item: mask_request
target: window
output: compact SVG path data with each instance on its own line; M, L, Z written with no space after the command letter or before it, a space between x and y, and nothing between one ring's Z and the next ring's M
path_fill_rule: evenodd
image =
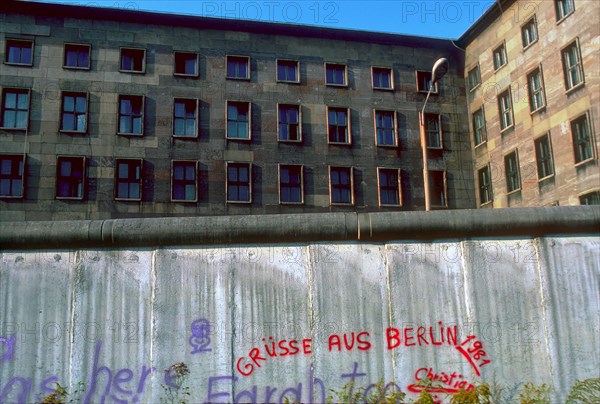
M196 161L172 161L171 174L171 183L172 189L171 200L174 202L197 202L197 188L198 190L197 176L198 166Z
M497 70L506 65L507 61L506 52L504 43L499 46L493 51L493 56L494 70Z
M276 60L277 70L277 82L300 83L299 68L299 62L291 60Z
M481 107L473 113L473 126L474 138L475 146L479 145L487 141L486 129L486 125L484 112L483 107Z
M555 0L556 17L557 21L559 21L574 12L574 7L573 0Z
M571 121L571 129L573 144L575 159L576 164L587 161L593 158L593 148L590 127L587 113Z
M397 146L396 125L396 114L392 111L380 111L374 110L375 123L376 143L379 146Z
M513 126L512 103L511 99L510 88L509 88L498 96L498 103L500 118L500 127L502 131Z
M327 107L328 142L331 144L351 144L351 136L349 114L349 109L345 108L339 108Z
M507 188L507 192L510 193L521 189L521 182L520 177L517 150L504 157L505 168L505 172Z
M80 69L85 70L90 69L90 52L91 46L83 44L64 44L64 54L63 67L69 69Z
M416 71L417 87L417 91L420 92L428 93L431 87L432 81L431 72L427 71ZM437 82L433 87L431 91L432 94L437 94L438 90Z
M142 192L142 165L143 161L140 159L116 159L115 182L115 199L120 200L133 200L140 201Z
M430 200L431 206L438 207L447 207L447 182L446 171L429 170L429 178Z
M469 91L471 91L475 89L481 82L479 65L477 65L470 70L469 69L468 76L468 87Z
M56 199L72 199L81 200L84 198L85 186L85 157L76 157L58 156L57 159L56 184Z
M329 169L330 191L330 204L348 204L350 205L354 203L353 186L353 167L334 167L330 166Z
M174 100L173 119L173 136L178 137L186 137L193 138L197 137L198 119L197 120L198 100L194 99L175 98Z
M63 93L62 98L62 104L60 128L60 132L68 132L85 133L87 130L87 121L88 101L86 93Z
M538 38L537 31L536 18L534 16L523 25L521 29L522 43L524 49L527 48L535 42L536 42Z
M303 194L303 165L279 165L279 200L280 204L300 204L304 203Z
M391 68L371 67L372 77L372 85L373 89L388 90L393 90L394 87L393 82L393 71Z
M3 92L2 103L2 114L0 118L0 127L3 129L13 129L26 130L28 127L28 117L30 102L30 90L26 89L19 89L5 88Z
M144 96L120 95L119 100L118 127L118 134L125 135L143 135L144 125L143 126L144 114Z
M198 77L198 53L180 52L174 52L174 76Z
M426 137L427 147L429 149L442 149L442 120L440 114L433 114L425 113L424 116L424 121Z
M250 58L246 56L226 56L227 72L227 79L235 79L250 80Z
M24 182L24 173L25 155L0 155L0 198L23 198Z
M549 136L550 135L546 134L535 140L535 148L538 175L538 179L542 180L553 175L553 162L551 145Z
M250 129L251 125L251 104L247 102L238 102L226 101L227 118L226 137L228 139L232 139L251 140L251 133Z
M28 66L33 66L33 49L34 45L33 41L28 40L6 39L5 62L7 64L21 65Z
M493 197L492 194L492 184L490 170L490 166L486 166L478 170L479 192L480 204L482 205L491 202Z
M539 67L527 75L528 89L528 93L531 113L539 110L545 106L545 100L541 70Z
M377 168L379 192L379 206L401 206L402 203L400 185L400 179L401 171L398 169L393 169Z
M570 90L578 87L584 83L583 65L582 65L578 42L577 40L576 40L562 50L563 68L564 72L566 89Z
M228 203L251 203L251 163L234 163L228 162L226 165L227 175L226 197Z
M145 63L146 51L145 49L127 48L120 48L120 72L139 73L145 73Z
M286 105L282 104L278 106L278 140L281 141L298 142L302 140L301 131L301 111L299 105Z
M326 63L325 66L326 84L334 86L347 86L347 66L342 64L336 64Z
M594 191L579 196L580 204L583 205L600 205L600 191Z

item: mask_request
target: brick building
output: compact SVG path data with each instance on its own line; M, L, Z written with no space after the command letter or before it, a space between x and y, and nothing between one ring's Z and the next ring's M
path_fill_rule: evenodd
M600 36L600 2L583 0L558 0L514 1L498 2L457 41L465 48L465 74L473 156L477 207L517 207L557 205L600 204L600 171L598 165L599 142L594 133L599 126L600 87L598 78L600 62L598 43Z
M72 6L15 2L0 5L2 118L0 136L2 167L1 220L99 219L121 217L360 211L421 210L425 207L418 114L423 104L431 68L437 58L448 57L451 68L428 103L431 142L429 162L433 206L440 208L474 208L467 112L463 75L463 52L447 40L300 26Z

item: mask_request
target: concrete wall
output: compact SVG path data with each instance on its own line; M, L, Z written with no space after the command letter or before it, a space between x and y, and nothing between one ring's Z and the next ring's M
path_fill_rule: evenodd
M506 399L524 382L553 384L556 402L562 401L575 380L598 376L600 294L599 290L600 254L597 232L565 235L460 238L432 241L391 240L384 242L320 242L149 247L29 250L24 247L0 252L0 402L32 402L52 391L54 381L68 387L79 399L89 402L158 402L174 379L164 371L174 364L184 362L191 371L187 381L194 402L281 402L285 397L306 402L321 402L326 394L354 379L358 386L367 386L382 379L410 393L428 373L452 378L438 385L449 390L483 380L506 385ZM598 224L598 210L588 209L589 222ZM269 356L264 347L276 342L277 356Z

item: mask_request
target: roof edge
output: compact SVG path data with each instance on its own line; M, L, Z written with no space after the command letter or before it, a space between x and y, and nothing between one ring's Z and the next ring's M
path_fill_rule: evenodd
M493 22L497 20L506 10L508 8L518 0L495 0L493 4L455 41L457 45L464 49L484 30Z

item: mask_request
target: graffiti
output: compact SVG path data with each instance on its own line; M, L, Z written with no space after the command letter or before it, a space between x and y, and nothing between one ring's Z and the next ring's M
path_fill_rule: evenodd
M264 347L264 356L261 356L261 348L255 347L250 350L248 354L248 358L244 357L240 357L236 363L236 367L239 373L244 376L250 376L254 371L256 369L261 367L260 361L267 361L267 357L274 357L293 356L299 354L309 355L312 353L311 349L312 339L308 338L305 338L300 341L293 339L291 340L283 339L276 342L273 337L269 337L269 343L263 337ZM247 359L250 358L251 362Z
M474 335L470 335L458 346L455 348L460 352L473 368L477 375L480 376L480 368L490 363L492 360L486 359L487 355L483 349L483 345Z
M193 322L191 326L191 330L192 334L189 340L189 342L193 349L192 348L191 354L195 354L205 352L209 352L212 350L210 348L206 348L210 345L211 339L210 340L211 327L210 323L204 319L198 319Z
M368 331L362 331L355 336L355 334L353 331L349 336L346 332L341 339L338 334L333 334L329 337L328 342L328 348L331 352L336 346L338 351L342 351L342 340L343 338L344 347L346 351L350 351L356 346L357 349L362 351L369 350L372 346L371 342L368 339L370 335Z
M0 362L4 361L7 362L12 360L13 356L14 344L16 340L16 336L12 336L12 337L7 339L7 338L0 337L0 344L1 344L5 345L4 354L0 355ZM0 350L1 354L2 350Z
M415 393L419 393L424 390L430 393L456 393L459 389L470 390L474 388L474 385L466 380L463 375L457 372L447 373L443 372L435 373L432 368L420 368L415 373L414 378L416 383L409 385L407 389L411 392Z
M428 327L420 326L416 328L412 327L398 328L390 327L386 329L387 350L392 350L404 345L405 347L429 345L440 346L444 344L454 346L457 344L458 327L455 325L451 327L444 327L442 322L438 322L438 329L434 330L435 327L431 326Z

